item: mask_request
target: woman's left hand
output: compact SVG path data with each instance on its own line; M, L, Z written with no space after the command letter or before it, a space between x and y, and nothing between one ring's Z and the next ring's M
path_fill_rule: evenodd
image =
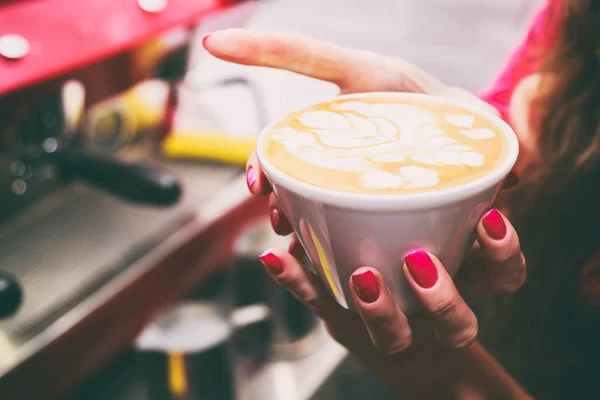
M299 256L303 254L299 243L294 239L289 253L276 249L266 250L261 259L274 279L282 286L290 291L302 302L323 318L334 338L352 350L365 347L364 340L370 341L383 354L396 354L410 347L413 340L419 340L411 328L408 317L398 308L379 272L373 268L366 266L355 271L350 282L353 299L360 316L344 309L333 300L317 277L305 269L293 254ZM446 345L459 348L467 346L476 338L478 330L476 317L460 295L452 279L436 257L424 251L416 251L406 257L402 272L424 311L424 317L439 340ZM460 271L458 278L484 289L504 293L515 292L526 280L526 265L517 234L508 220L498 211L494 209L487 213L477 225L477 240ZM286 223L285 230L291 229ZM277 230L282 233L281 227Z
M289 253L278 249L269 249L260 258L273 279L321 317L332 337L362 361L382 379L402 392L408 387L420 387L421 396L425 386L448 374L445 354L467 347L477 338L478 323L475 315L460 295L452 279L438 259L433 255L423 251L413 252L406 257L402 272L424 311L422 316L410 318L399 309L379 272L375 269L367 266L356 270L350 279L351 292L358 314L344 309L333 300L317 276L307 270L293 254L303 255L300 245L294 239ZM498 210L491 210L477 225L477 241L461 269L458 278L485 289L503 293L515 292L526 280L526 265L517 234L507 219ZM428 376L423 382L419 382L425 369ZM289 230L289 224L282 229Z

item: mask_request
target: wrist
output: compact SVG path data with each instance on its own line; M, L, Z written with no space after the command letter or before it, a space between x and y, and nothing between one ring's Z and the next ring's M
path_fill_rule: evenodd
M403 87L409 92L452 98L468 102L476 105L494 114L499 116L500 114L496 108L484 101L474 94L465 89L454 86L446 85L432 75L409 63L401 60L393 59L389 59L389 64L402 71Z
M505 399L520 400L530 399L530 397L487 351L477 342L461 349L449 348L438 341L434 340L426 344L412 347L407 351L394 356L392 363L383 363L375 370L376 374L406 399L438 398L479 399L501 398Z
M416 93L420 93L429 95L442 96L449 92L450 86L443 83L435 77L414 65L407 62L401 61L404 78L406 80L405 84L409 91Z

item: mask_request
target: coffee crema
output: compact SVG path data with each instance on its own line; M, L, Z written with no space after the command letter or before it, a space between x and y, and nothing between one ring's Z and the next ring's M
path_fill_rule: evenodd
M508 154L508 141L501 128L485 117L465 108L433 99L419 98L405 99L374 95L370 96L344 97L312 106L286 116L262 135L263 155L277 169L293 178L315 186L343 192L389 194L431 191L457 186L481 178L497 168Z

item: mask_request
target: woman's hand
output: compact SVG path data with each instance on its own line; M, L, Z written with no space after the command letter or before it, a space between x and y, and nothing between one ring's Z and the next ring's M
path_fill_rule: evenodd
M410 318L399 309L377 269L366 267L356 270L350 278L350 288L358 314L344 309L333 300L317 276L307 270L293 254L301 254L296 240L289 252L276 249L269 249L260 257L269 273L278 284L287 289L300 301L321 317L333 338L344 346L383 380L404 394L416 398L439 398L438 390L450 397L452 380L461 381L454 373L463 373L463 364L473 358L468 348L477 336L478 326L476 317L458 292L451 278L436 257L423 251L413 252L406 257L402 271L424 311L424 316ZM505 293L515 292L526 279L525 262L516 233L508 221L496 210L491 210L477 225L477 242L460 273L478 287ZM282 229L281 221L288 225L281 216L280 222L272 221L280 233L290 232L289 226ZM471 375L473 385L480 385L487 379ZM482 348L471 350L482 355ZM474 369L488 368L487 363ZM499 394L495 387L491 393ZM480 393L489 393L485 388ZM497 398L512 398L507 395ZM457 353L466 348L465 353Z
M475 103L498 115L496 109L464 89L448 86L411 64L402 60L363 50L345 48L331 43L300 35L289 33L273 33L243 29L227 29L205 36L203 42L205 48L215 57L238 64L267 67L286 70L333 83L339 87L342 94L369 92L408 92L429 94L455 98Z
M274 280L289 291L323 320L331 336L351 352L384 381L409 398L463 398L462 389L472 398L528 398L525 394L480 345L470 346L477 337L478 327L476 316L462 298L447 271L435 256L424 251L416 251L406 256L402 272L424 311L422 316L410 318L399 309L377 269L366 266L355 271L350 279L350 289L358 314L342 308L329 294L318 276L304 268L299 260L305 255L295 236L288 252L271 248L261 255L261 260ZM508 220L494 208L479 221L476 229L477 239L457 278L482 289L503 293L513 293L522 285L526 278L526 265L517 234ZM271 223L278 234L290 234L292 230L275 197L271 195ZM265 178L261 174L254 182ZM264 191L269 191L269 185L264 185Z
M275 249L266 251L261 258L271 276L323 319L331 335L387 382L400 389L420 387L420 396L427 390L435 389L435 384L447 381L457 367L456 358L445 356L468 346L476 339L478 328L476 317L460 295L449 275L436 257L423 251L417 251L406 257L403 272L425 315L411 320L398 308L378 270L367 266L359 269L352 275L350 286L358 314L343 309L328 294L318 277L305 269L298 260L305 254L295 237L288 252ZM265 33L245 30L224 30L205 37L204 45L209 52L222 59L241 64L280 68L337 84L343 93L386 91L407 91L462 98L489 108L487 104L464 90L448 87L419 69L403 61L360 50L353 50L297 35ZM477 240L460 273L470 283L499 292L514 292L524 283L526 275L525 262L516 233L505 217L496 210L491 210L477 225ZM254 195L270 195L269 207L273 229L280 235L292 234L292 229L269 185L256 158L253 154L247 163L247 185Z

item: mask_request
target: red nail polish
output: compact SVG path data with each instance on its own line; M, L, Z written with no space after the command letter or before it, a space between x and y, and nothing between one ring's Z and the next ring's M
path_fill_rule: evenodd
M427 289L434 286L438 279L438 271L433 261L427 252L422 250L418 250L409 254L405 258L405 262L410 273L415 282L421 287Z
M352 281L358 295L361 300L366 303L373 303L378 299L380 292L379 284L377 279L373 272L367 270L367 271L360 273L352 275Z
M284 269L282 261L274 254L271 252L267 252L259 257L264 266L269 270L272 274L277 275L283 272Z
M279 224L280 221L279 212L277 208L273 208L271 211L271 223L274 230L276 229Z
M482 223L485 230L492 239L496 240L500 240L504 238L507 232L507 227L505 221L497 209L493 209L483 218Z
M206 48L206 42L208 38L212 35L212 32L211 32L207 34L203 37L202 42L203 47Z
M251 189L251 188L253 184L256 180L256 176L254 170L252 166L249 166L246 173L246 180L248 188Z

